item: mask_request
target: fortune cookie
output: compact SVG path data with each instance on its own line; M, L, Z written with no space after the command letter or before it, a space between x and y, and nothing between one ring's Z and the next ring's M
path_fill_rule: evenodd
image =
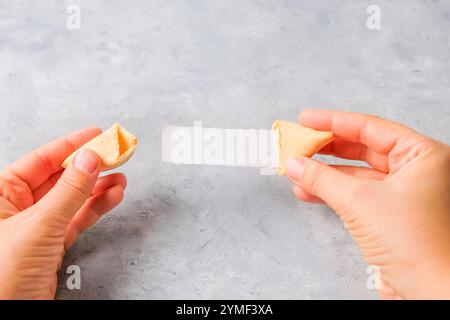
M290 158L294 158L302 156L310 157L333 140L333 136L332 132L315 130L295 123L281 120L277 120L272 124L272 129L278 134L279 152L279 165L277 169L279 175L286 175L286 170L284 164Z

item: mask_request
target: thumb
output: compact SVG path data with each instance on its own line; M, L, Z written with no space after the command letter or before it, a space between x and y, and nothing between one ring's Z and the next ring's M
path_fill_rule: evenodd
M330 166L306 157L295 159L291 157L285 164L287 175L293 180L306 192L320 198L335 210L350 203L352 199L352 193L356 186L360 183L360 179L344 173Z
M66 169L56 184L38 203L39 211L43 211L52 214L61 215L65 223L69 223L74 214L78 211L91 194L98 177L100 165L99 159L95 153L88 149L81 149L75 156L73 160Z

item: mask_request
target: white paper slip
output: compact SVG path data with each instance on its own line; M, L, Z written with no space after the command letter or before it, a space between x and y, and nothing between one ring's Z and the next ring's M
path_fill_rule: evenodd
M178 164L192 164L226 166L254 167L267 168L261 171L262 174L273 174L278 166L279 153L278 146L278 132L265 129L239 129L207 128L202 127L201 121L195 121L193 127L170 126L163 128L162 135L162 161Z

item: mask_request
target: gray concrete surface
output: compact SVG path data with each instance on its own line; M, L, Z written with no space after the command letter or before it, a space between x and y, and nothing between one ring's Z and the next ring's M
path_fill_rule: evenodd
M130 179L124 202L83 236L67 254L60 278L58 298L62 299L83 298L139 299L144 298L287 298L350 298L373 299L377 295L366 288L366 267L357 248L334 213L325 207L297 202L285 178L260 176L257 169L178 166L160 163L162 125L193 125L193 120L202 120L205 127L268 128L275 118L295 120L302 107L342 109L366 112L400 121L438 139L449 142L450 98L450 1L362 1L228 0L206 1L81 0L75 1L46 0L22 1L2 0L0 6L0 164L4 166L31 149L72 130L93 124L105 128L118 120L140 138L139 148L134 158L121 169ZM73 263L81 267L82 290L65 289L65 268ZM379 5L382 13L381 29L373 32L366 27L366 8L371 4ZM68 30L66 7L76 3L81 9L81 30Z

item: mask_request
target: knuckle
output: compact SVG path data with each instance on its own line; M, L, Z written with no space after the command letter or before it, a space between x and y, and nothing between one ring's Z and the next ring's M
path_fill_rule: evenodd
M322 178L325 173L327 169L327 167L322 165L317 165L315 166L311 166L307 175L308 177L308 185L309 183L311 193L315 195L320 191L321 182Z
M1 172L0 173L0 196L6 199L12 203L20 210L30 206L33 204L33 196L31 192L30 188L14 171L10 170L6 170Z
M88 184L85 180L80 180L72 176L67 176L62 178L57 181L57 184L64 192L69 193L73 196L77 198L81 198L85 196L85 192L88 188Z
M293 185L292 190L296 198L298 198L300 200L304 200L304 193L302 189L296 186L294 186Z
M64 208L52 207L51 208L36 206L33 211L33 214L31 215L32 225L39 226L39 230L44 234L50 237L59 237L64 236L65 230L64 226L67 224L68 219L67 212Z
M47 154L43 149L44 148L38 148L32 151L35 157L39 160L43 168L46 173L51 174L55 171L54 165L53 163Z

